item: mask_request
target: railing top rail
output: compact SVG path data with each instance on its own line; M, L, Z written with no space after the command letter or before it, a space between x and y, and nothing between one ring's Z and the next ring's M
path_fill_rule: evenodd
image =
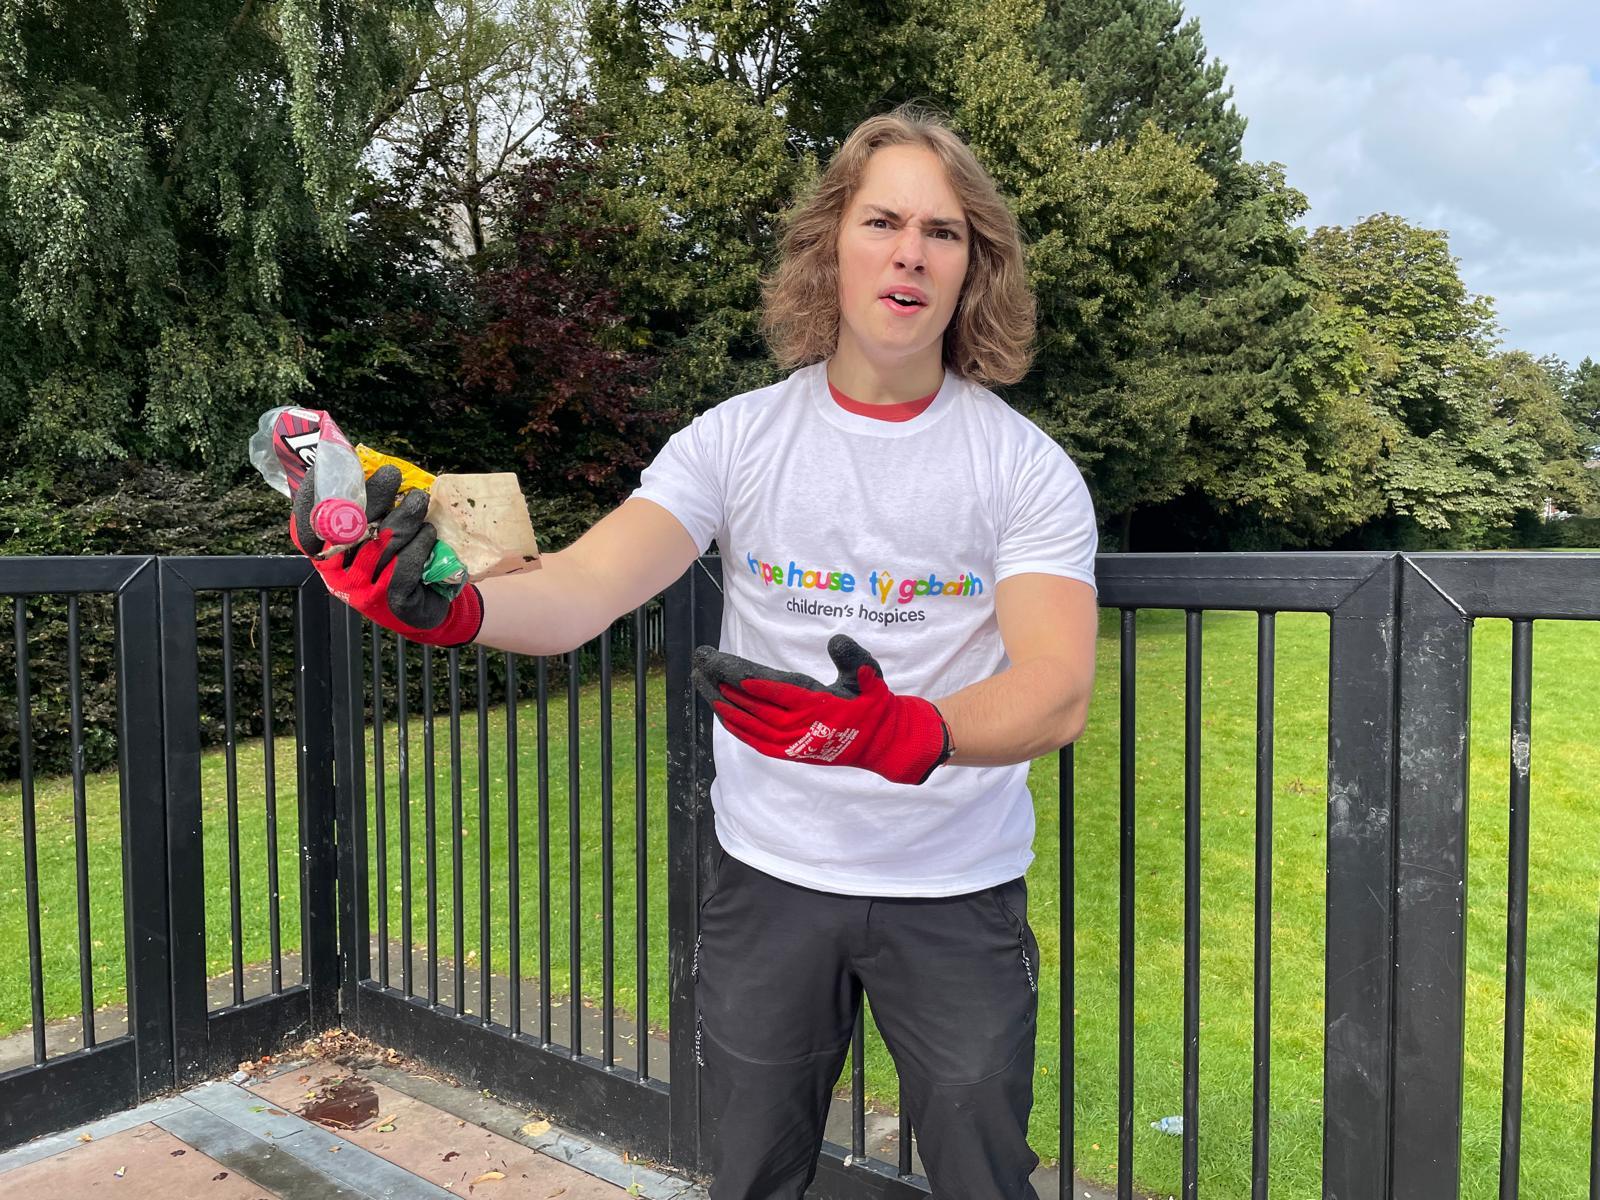
M155 561L152 555L125 555L121 556L34 556L0 557L0 596L106 593L116 593Z
M314 569L309 560L301 554L276 556L163 556L160 560L163 572L174 574L194 590L253 588L298 587L312 575Z
M1431 586L1469 617L1588 620L1600 620L1600 553L1569 552L1408 553L1404 586Z
M1391 567L1395 552L1314 553L1214 553L1106 554L1098 556L1096 567L1100 604L1105 607L1333 612L1374 575Z

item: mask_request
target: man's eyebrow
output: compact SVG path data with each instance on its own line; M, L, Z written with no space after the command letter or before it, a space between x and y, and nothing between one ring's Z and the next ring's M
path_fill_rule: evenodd
M929 217L922 223L926 226L933 227L951 227L965 229L967 223L960 218L940 217ZM900 214L890 209L874 204L869 203L864 206L868 210L897 221L901 219Z

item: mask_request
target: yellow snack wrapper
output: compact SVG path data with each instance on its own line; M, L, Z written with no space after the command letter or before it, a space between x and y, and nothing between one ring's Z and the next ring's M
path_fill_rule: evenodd
M402 478L400 489L402 493L416 489L431 490L436 476L403 459L378 452L363 444L358 444L355 448L365 476L369 478L383 465L393 465L400 471Z

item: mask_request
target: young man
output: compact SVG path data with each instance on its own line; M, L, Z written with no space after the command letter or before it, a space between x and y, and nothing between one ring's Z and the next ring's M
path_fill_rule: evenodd
M671 438L628 500L536 573L488 580L448 605L419 583L433 538L418 499L393 505L392 483L376 476L369 505L379 536L353 553L318 561L332 588L374 619L427 641L554 655L578 646L679 577L714 540L723 554L725 599L720 648L696 651L696 682L718 712L713 800L720 853L706 892L694 965L707 1102L719 1114L714 1200L801 1198L814 1174L831 1089L840 1074L863 991L893 1057L934 1195L962 1200L1034 1197L1028 1142L1039 963L1021 878L1032 858L1033 810L1026 782L1029 761L1074 740L1083 728L1094 670L1096 524L1081 476L1061 449L982 385L1017 381L1029 365L1035 317L1016 222L972 152L933 117L906 108L858 126L786 225L779 268L766 285L764 323L786 381L721 403Z

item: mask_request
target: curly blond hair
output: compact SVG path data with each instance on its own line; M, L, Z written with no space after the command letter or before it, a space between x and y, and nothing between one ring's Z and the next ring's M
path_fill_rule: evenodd
M987 171L936 111L911 102L858 124L836 153L813 190L785 214L776 269L763 278L762 330L779 365L786 371L823 360L835 352L839 336L837 239L842 218L859 187L871 155L883 146L921 145L937 155L965 214L969 230L969 265L960 297L944 335L942 358L946 367L982 386L1012 384L1024 377L1033 359L1037 304L1027 282L1023 243L1016 220Z

